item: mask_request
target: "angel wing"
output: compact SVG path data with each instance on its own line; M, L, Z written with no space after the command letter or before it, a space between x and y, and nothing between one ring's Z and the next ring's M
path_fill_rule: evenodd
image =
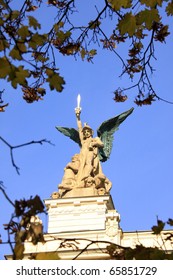
M106 161L109 157L111 153L112 147L113 146L114 132L118 130L119 129L119 125L133 112L134 108L131 108L131 109L127 111L122 113L119 115L112 118L108 120L103 122L97 130L97 134L100 138L104 144L104 146L103 148L99 148L99 155L100 159L102 162Z
M80 138L79 137L79 133L76 129L72 128L62 127L56 126L56 129L60 132L64 134L66 136L67 136L75 142L80 146L81 146Z

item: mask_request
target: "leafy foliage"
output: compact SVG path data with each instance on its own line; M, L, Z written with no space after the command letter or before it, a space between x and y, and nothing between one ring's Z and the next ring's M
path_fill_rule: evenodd
M18 259L23 259L24 253L24 241L29 239L35 246L38 242L44 242L43 231L43 227L41 223L36 219L36 215L44 212L44 206L42 202L39 197L39 196L36 195L33 199L31 196L31 198L27 200L23 199L18 201L17 199L14 204L12 203L14 207L14 212L8 224L4 224L4 229L8 231L9 240L8 241L11 247L13 254L13 259L17 260ZM15 244L13 249L13 247L11 239L12 234L14 236Z
M163 260L167 259L168 260L172 260L173 258L173 253L169 254L166 252L156 247L146 247L142 245L138 245L133 249L131 248L126 251L125 258L126 259L131 260L129 259L144 260Z
M128 260L133 260L131 259L140 260L173 260L173 252L171 251L172 252L167 251L165 247L164 246L166 241L173 243L173 235L172 233L168 233L163 231L166 225L167 224L171 226L173 226L173 220L169 218L167 222L163 222L162 220L157 219L157 225L152 226L152 233L160 237L161 241L162 244L154 247L145 247L145 246L141 244L137 244L134 248L129 247L125 248L121 247L121 248L115 244L111 244L107 246L107 253L110 255L111 259Z
M138 91L135 103L140 106L145 105L149 105L159 97L155 92L150 81L149 74L153 72L152 61L155 57L155 46L158 42L163 43L169 34L169 26L163 22L163 12L167 16L173 16L173 5L172 0L142 0L138 1L124 0L105 0L100 3L99 7L95 6L97 14L95 18L91 18L87 25L86 23L77 24L74 20L74 15L76 11L81 12L79 3L74 0L49 0L45 7L45 1L41 0L25 0L15 6L16 0L0 0L0 51L1 55L0 60L0 78L9 81L14 89L21 85L23 93L23 98L29 103L43 99L43 97L46 93L45 84L48 83L50 90L62 91L65 83L64 78L59 74L56 57L58 53L64 56L79 56L83 60L92 61L97 54L96 48L101 46L105 49L112 51L122 63L122 71L121 75L127 74L133 80L135 76L137 81L134 85L127 88L115 89L116 95L114 99L117 102L124 102L127 98L123 91L136 87ZM45 31L42 25L39 21L39 11L43 8L56 12L56 18L52 20L48 32ZM117 51L118 45L124 43L128 44L128 59L122 58ZM105 32L103 23L106 21L112 24L111 36Z
M107 251L111 258L111 259L126 260L163 260L167 259L168 260L172 260L173 258L173 253L168 253L165 251L157 247L146 247L141 244L136 246L135 248L125 248L120 250L115 244L110 244L112 245L107 246Z

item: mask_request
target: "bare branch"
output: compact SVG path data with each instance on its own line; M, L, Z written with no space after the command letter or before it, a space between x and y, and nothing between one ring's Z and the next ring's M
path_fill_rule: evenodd
M75 260L82 254L87 251L87 250L91 245L96 244L99 246L99 244L102 244L113 245L120 249L125 250L131 248L129 247L125 247L114 243L110 241L102 240L93 240L85 238L61 238L53 236L50 236L51 239L46 239L46 242L48 242L56 240L61 240L62 242L60 244L59 248L64 247L66 246L66 242L68 247L69 247L68 243L70 243L71 245L71 247L75 247L77 251L78 250L79 250L75 244L74 246L74 243L79 244L80 241L84 241L89 242L83 249L80 249L80 252L72 259ZM109 254L109 252L105 251L105 252ZM102 248L98 248L101 250L102 250ZM73 242L73 246L72 243L72 241Z
M34 141L34 140L29 142L18 145L13 146L6 141L5 139L0 136L0 139L3 143L9 147L10 151L10 155L12 164L19 176L20 174L19 170L21 169L16 165L14 158L13 151L13 150L19 148L33 144L38 144L43 145L41 144L47 143L53 145L51 142L45 139L40 140L38 141Z
M5 197L12 206L15 207L15 205L10 198L9 198L4 189L5 188L2 181L0 181L0 189L4 195Z

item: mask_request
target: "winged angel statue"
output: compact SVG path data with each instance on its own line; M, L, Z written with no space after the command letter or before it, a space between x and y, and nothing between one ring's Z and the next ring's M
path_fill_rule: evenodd
M72 194L69 196L82 195L101 195L109 193L111 187L111 183L107 177L103 174L101 166L101 162L104 162L108 160L110 156L113 144L114 134L118 129L120 124L133 112L133 108L114 117L105 121L101 124L97 130L97 137L93 138L93 131L91 127L85 123L83 127L80 119L81 109L82 108L78 107L75 110L77 121L78 130L74 128L70 128L57 126L56 129L60 132L74 141L79 145L80 149L79 154L75 154L72 158L71 162L67 164L64 170L64 175L61 184L58 185L59 191L59 197L68 196L70 192Z

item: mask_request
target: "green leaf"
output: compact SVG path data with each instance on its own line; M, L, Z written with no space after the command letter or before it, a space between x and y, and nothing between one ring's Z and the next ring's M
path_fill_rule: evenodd
M166 8L166 12L168 16L173 16L173 2L170 3L169 2Z
M136 30L136 19L134 15L131 14L133 13L126 13L123 18L119 21L118 25L118 29L119 29L121 35L123 35L127 33L130 37L134 35Z
M26 86L27 85L27 81L26 78L30 77L30 73L29 70L27 70L23 69L23 66L18 66L20 67L15 67L15 70L13 70L13 75L9 76L8 81L12 80L11 81L11 83L14 88L17 88L18 83L19 84L23 86ZM15 77L14 75L15 73Z
M129 8L131 7L131 3L130 2L132 1L126 0L108 0L108 1L113 9L116 11L120 10L122 8Z
M3 1L5 0L0 0L0 4L3 8L8 9L8 4Z
M94 29L98 27L100 27L98 26L102 23L98 20L96 21L90 21L89 23L89 27L90 29Z
M160 17L158 13L158 10L157 9L153 9L149 10L150 9L146 9L138 13L136 17L137 21L138 26L139 25L143 25L144 24L147 29L150 30L151 30L153 23L154 22L158 22L160 21Z
M41 28L41 24L37 21L37 19L31 16L28 16L29 24L29 26L34 28L36 30Z
M0 42L0 51L3 51L7 48L9 48L9 44L5 39L1 39Z
M60 22L53 25L54 30L56 33L59 29L64 27L64 22L60 21Z
M46 68L46 71L45 71L48 76L52 76L54 73L54 71L50 68Z
M34 50L38 49L37 48L37 43L33 37L29 40L28 45L28 46Z
M43 34L41 35L37 33L35 33L32 37L28 43L29 47L34 48L32 49L36 49L38 47L36 46L41 46L45 44L47 40L47 34Z
M0 58L0 78L6 78L9 74L11 69L10 67L11 65L5 57L1 57L3 58Z
M89 55L93 57L94 56L97 54L97 50L95 49L93 49L89 51Z
M71 32L70 31L64 32L61 30L56 32L56 37L55 41L59 43L57 44L61 44L60 45L64 42L71 36Z
M9 15L10 20L12 20L17 19L20 14L20 11L16 10L13 10Z
M22 60L22 57L19 51L15 46L10 52L9 55L15 60Z
M46 55L45 54L40 52L37 52L33 53L33 55L36 61L39 61L43 63L49 60L49 58L44 56Z
M84 60L85 57L87 52L86 51L83 47L80 52L82 60Z
M11 80L15 79L16 75L15 73L16 71L16 67L12 64L11 63L10 70L8 76L8 81L13 81Z
M43 88L37 88L37 92L42 95L42 96L46 94L46 90Z
M53 90L55 89L60 92L63 90L63 86L62 86L64 83L64 81L62 77L57 74L54 74L54 75L48 78L47 77L47 82L49 82L50 89Z
M28 28L28 26L21 26L23 27L19 28L17 32L19 36L23 39L25 39L30 36L30 32Z
M4 21L1 17L0 19L0 25L1 27L4 23Z
M53 69L47 68L46 71L46 73L48 77L46 80L48 82L49 82L50 89L53 90L55 89L60 92L63 90L63 86L65 83L64 79L57 73L52 70Z
M157 5L162 6L163 0L141 0L141 2L140 0L141 4L145 4L147 6L151 8L155 8L156 6Z
M17 44L17 47L20 52L23 53L27 52L27 50L26 45L23 43L24 42L19 40Z

